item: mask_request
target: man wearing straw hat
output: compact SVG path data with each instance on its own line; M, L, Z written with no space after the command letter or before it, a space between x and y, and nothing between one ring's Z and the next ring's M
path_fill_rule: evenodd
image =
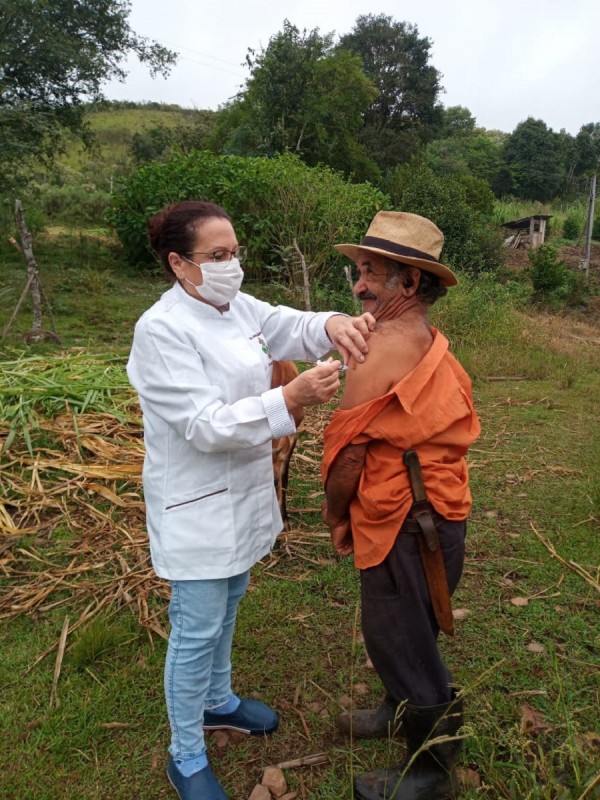
M353 554L360 573L362 628L367 651L387 693L378 709L347 712L338 719L338 727L355 737L388 736L400 725L407 742L407 759L400 765L355 777L355 796L361 800L443 800L457 796L455 765L460 751L463 704L437 648L438 632L454 633L450 598L462 574L467 517L471 502L465 454L480 432L468 376L448 349L448 340L428 323L428 308L458 281L453 272L439 261L444 235L430 220L407 212L381 211L376 215L360 245L340 244L335 247L355 262L357 274L353 292L378 323L369 340L369 354L363 365L351 360L340 405L326 430L322 471L326 489L325 520L331 531L333 545L339 555Z

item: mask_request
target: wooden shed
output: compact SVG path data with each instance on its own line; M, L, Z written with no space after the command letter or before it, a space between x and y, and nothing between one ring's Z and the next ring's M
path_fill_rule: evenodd
M502 227L507 229L512 232L504 241L504 246L515 248L520 247L533 249L544 243L545 238L546 222L553 215L543 215L539 214L504 223Z

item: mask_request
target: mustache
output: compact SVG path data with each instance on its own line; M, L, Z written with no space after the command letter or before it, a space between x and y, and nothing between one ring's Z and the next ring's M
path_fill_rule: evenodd
M358 293L357 297L360 301L371 300L377 300L377 296L376 296L372 293L368 291Z

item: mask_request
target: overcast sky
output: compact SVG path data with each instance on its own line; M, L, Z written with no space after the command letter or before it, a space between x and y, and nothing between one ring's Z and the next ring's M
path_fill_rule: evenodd
M563 128L574 135L587 122L600 122L600 71L598 49L600 29L600 0L431 0L420 0L405 4L386 0L249 0L132 0L131 27L137 34L153 38L181 55L169 78L150 78L146 69L134 60L128 62L129 76L125 83L110 82L104 89L110 99L174 103L188 108L215 109L236 94L250 73L244 65L247 50L266 48L271 37L282 30L285 18L301 30L319 28L321 34L335 32L338 36L350 32L359 14L384 13L396 20L416 25L421 36L427 36L432 43L430 63L442 73L443 94L440 99L445 106L467 106L481 127L512 132L518 123L530 116L543 121L556 132Z

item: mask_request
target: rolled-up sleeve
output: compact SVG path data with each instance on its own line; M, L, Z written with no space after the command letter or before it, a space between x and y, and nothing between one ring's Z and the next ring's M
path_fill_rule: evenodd
M272 434L272 438L277 438L293 434L296 430L295 422L288 410L284 400L282 387L276 387L262 394L262 398Z

